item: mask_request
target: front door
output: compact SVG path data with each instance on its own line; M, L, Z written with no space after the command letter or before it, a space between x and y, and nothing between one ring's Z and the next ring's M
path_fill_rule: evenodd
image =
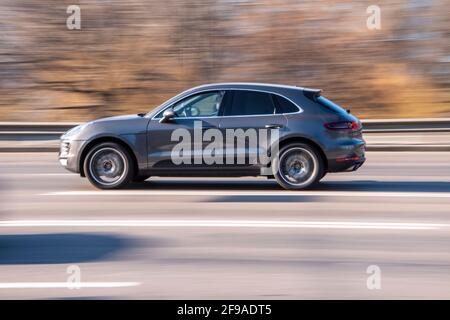
M199 161L202 156L202 150L208 142L204 142L201 136L204 130L218 128L220 120L218 114L222 100L224 95L224 91L209 91L191 95L175 103L171 106L176 116L167 122L161 123L159 121L162 117L163 110L152 119L149 123L147 135L148 165L150 169L172 170L203 167Z

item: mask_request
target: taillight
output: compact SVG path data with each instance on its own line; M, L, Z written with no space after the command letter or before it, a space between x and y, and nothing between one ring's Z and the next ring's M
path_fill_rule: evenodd
M346 157L338 158L337 157L336 162L342 162L359 161L361 158L358 156L353 156L351 157Z
M357 123L354 121L340 121L336 122L333 122L324 124L325 127L330 130L357 130L358 128L358 123Z

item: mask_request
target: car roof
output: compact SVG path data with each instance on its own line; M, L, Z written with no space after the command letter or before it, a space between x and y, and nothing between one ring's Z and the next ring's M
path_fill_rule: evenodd
M287 90L303 90L307 88L305 88L296 86L279 84L262 83L240 82L231 82L227 83L214 83L201 85L190 89L189 91L205 90L212 89L245 89L264 90L277 92Z
M322 91L319 89L312 89L308 88L289 85L276 84L262 83L240 82L229 82L227 83L214 83L206 84L190 88L169 99L149 113L150 116L153 116L169 105L189 95L204 91L213 90L247 90L264 91L273 93L278 94L291 99L298 92L306 93L307 92L316 94Z

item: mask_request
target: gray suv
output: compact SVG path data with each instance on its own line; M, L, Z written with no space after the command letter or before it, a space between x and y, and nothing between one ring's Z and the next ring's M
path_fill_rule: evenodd
M73 128L62 136L59 157L60 163L67 169L89 179L94 186L103 189L121 188L132 182L141 182L152 176L230 177L263 175L275 180L286 189L303 189L313 186L329 172L353 171L359 168L365 161L365 143L362 137L362 127L360 121L349 112L321 95L321 90L282 85L247 83L207 84L190 89L170 99L149 113L114 117L96 120ZM254 137L261 138L256 145L251 141Z

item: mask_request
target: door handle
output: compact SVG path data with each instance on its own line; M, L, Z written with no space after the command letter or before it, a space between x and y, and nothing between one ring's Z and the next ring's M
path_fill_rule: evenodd
M265 128L270 129L278 129L283 128L283 125L277 124L269 124L265 125Z

